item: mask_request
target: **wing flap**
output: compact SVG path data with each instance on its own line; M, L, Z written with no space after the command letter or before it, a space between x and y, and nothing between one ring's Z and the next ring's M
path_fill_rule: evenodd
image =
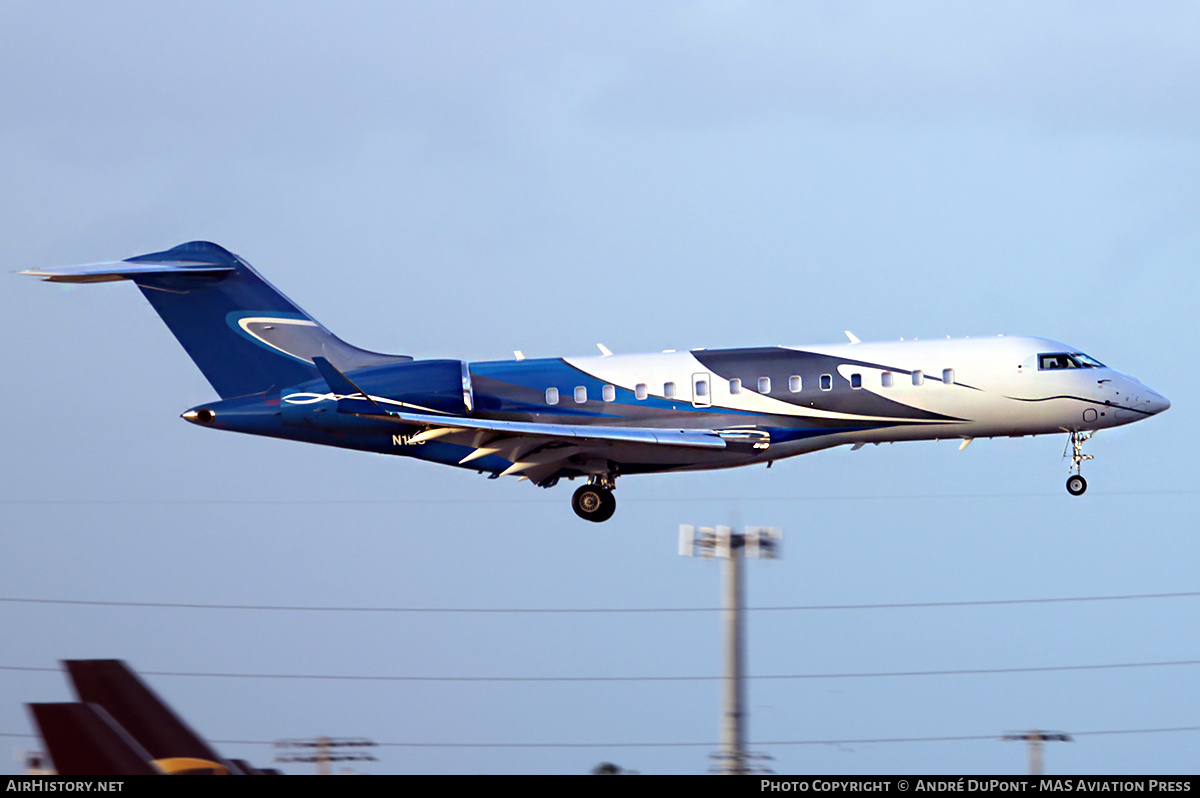
M560 448L540 449L540 451L536 448L528 454L519 454L505 471L501 472L499 476L505 476L517 474L528 474L532 471L546 469L557 471L561 464L580 451L579 447L570 445Z

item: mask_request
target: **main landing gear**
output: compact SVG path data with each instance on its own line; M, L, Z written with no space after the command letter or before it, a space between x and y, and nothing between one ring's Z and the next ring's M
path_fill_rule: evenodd
M1074 496L1082 495L1087 490L1087 483L1081 474L1081 463L1086 460L1095 459L1091 456L1082 453L1083 444L1094 435L1095 430L1085 432L1071 431L1067 446L1072 449L1072 464L1071 468L1072 474L1066 482L1066 488L1069 493ZM1068 456L1064 449L1064 458Z
M615 482L611 477L604 477L592 477L587 485L582 486L575 491L572 497L572 507L575 513L582 519L599 523L607 520L615 513L616 503L613 493Z

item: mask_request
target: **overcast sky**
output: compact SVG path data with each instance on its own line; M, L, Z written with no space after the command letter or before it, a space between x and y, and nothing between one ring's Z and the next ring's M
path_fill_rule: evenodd
M13 750L37 745L23 703L70 699L59 659L124 658L226 755L268 764L276 738L363 735L383 744L367 773L584 773L603 760L646 773L705 773L719 733L720 681L485 681L499 677L718 677L721 667L718 613L440 613L163 608L36 603L32 600L339 608L588 610L716 607L719 566L676 555L678 524L769 524L785 529L784 560L747 565L749 605L785 607L1123 596L1198 592L1194 449L1200 243L1200 9L1194 2L366 3L69 3L4 1L0 7L0 257L7 271L125 258L201 238L228 246L339 336L367 349L472 360L596 353L810 343L955 335L1036 334L1067 342L1170 397L1169 413L1093 439L1086 497L1065 494L1064 436L832 450L751 470L623 478L615 518L597 527L573 516L567 483L549 491L430 464L198 429L177 416L215 394L132 285L61 286L2 275L0 333L6 375L0 493L0 734ZM750 741L778 773L1023 773L1025 750L999 741L813 744L825 741L984 736L1037 728L1076 734L1046 751L1048 773L1195 773L1197 732L1145 732L1200 725L1197 665L1153 664L1199 660L1200 597L950 607L749 612L750 674L825 677L750 681ZM1015 673L850 677L854 674L998 669ZM351 680L360 677L478 677L481 681ZM1019 669L1135 664L1143 667L1032 671Z

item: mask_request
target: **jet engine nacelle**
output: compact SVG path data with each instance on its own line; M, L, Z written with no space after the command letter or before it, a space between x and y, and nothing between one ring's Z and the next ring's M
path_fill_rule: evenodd
M383 365L352 372L346 376L361 390L375 399L381 412L402 409L392 402L402 403L410 411L443 413L455 415L468 415L474 410L474 401L468 364L460 360L415 360L409 362ZM370 412L362 408L359 412Z
M333 371L327 380L309 382L281 392L282 418L285 425L348 432L363 432L375 429L380 422L374 422L368 417L403 411L464 416L472 413L474 402L467 363L457 360L423 360L381 365L343 374Z

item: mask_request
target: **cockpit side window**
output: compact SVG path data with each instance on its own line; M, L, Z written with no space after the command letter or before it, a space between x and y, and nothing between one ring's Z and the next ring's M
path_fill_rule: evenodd
M1080 363L1068 353L1048 353L1039 355L1039 370L1049 370L1072 369L1081 367Z
M1077 352L1072 354L1075 359L1080 362L1083 367L1088 368L1105 368L1104 364L1103 364L1086 354Z

